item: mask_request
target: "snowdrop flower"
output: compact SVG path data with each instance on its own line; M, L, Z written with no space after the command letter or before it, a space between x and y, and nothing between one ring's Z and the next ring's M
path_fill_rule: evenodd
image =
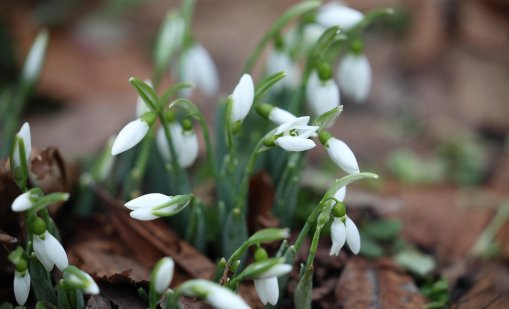
M172 142L177 158L178 164L183 168L190 167L195 161L199 153L199 145L197 135L191 126L188 128L184 128L177 122L172 122L169 126ZM163 128L161 127L158 131L156 138L156 143L158 147L159 151L163 158L168 162L171 158L171 153L167 139Z
M254 98L255 90L254 84L252 78L249 74L244 74L239 81L234 90L232 94L231 99L233 102L231 119L233 123L241 122L245 118L249 112L253 103Z
M14 146L11 158L13 161L14 168L21 167L23 161L28 169L31 153L31 135L29 123L25 122L22 126L20 130L16 135L14 142ZM24 156L22 156L21 149L21 143L23 143L24 149Z
M314 46L320 37L324 32L326 29L325 27L319 24L315 23L309 23L304 26L302 32L302 38L301 42L302 46L302 49L307 52L308 51Z
M68 259L65 250L56 238L46 230L41 234L34 234L33 241L33 247L35 254L37 258L49 273L53 268L55 264L59 270L63 271L68 265Z
M188 205L192 198L191 194L184 195L168 196L157 193L150 193L152 194L147 194L134 199L125 204L125 207L131 210L130 216L135 219L145 221L156 219L163 216L171 216L179 212Z
M41 191L37 189L37 190L32 189L18 196L13 202L11 206L11 209L15 212L22 212L27 210L31 208L40 196L39 191Z
M318 72L314 71L310 76L306 88L306 94L308 106L312 113L316 116L318 116L340 105L340 94L338 86L334 80L333 80L328 72L324 74L325 78L319 76Z
M28 270L28 266L26 260L22 260L16 267L14 279L13 284L13 288L15 296L16 301L18 305L23 306L26 302L28 298L30 290L30 286L31 278Z
M168 288L172 280L174 271L174 262L172 258L168 257L163 257L165 258L160 259L154 268L150 279L157 293L161 294Z
M287 264L279 264L272 267L268 270L260 275L257 279L254 280L256 291L261 301L265 306L268 302L272 305L276 305L279 297L279 288L277 278L278 276L282 276L287 274L292 271L292 266Z
M277 73L283 71L287 73L286 77L272 87L274 89L279 90L284 87L293 87L297 85L300 79L300 70L297 64L293 62L288 53L278 50L272 50L267 57L266 66L267 75L272 75Z
M181 285L181 290L184 295L201 298L203 299L212 306L219 309L246 309L250 308L241 297L236 294L229 289L218 285L212 282L201 279L193 279L195 280L190 280Z
M308 138L315 135L319 127L317 126L307 126L310 118L309 116L303 116L282 124L275 130L274 137L275 137L274 144L286 150L291 151L303 151L308 150L315 147L316 145L313 141Z
M185 82L190 82L197 86L207 96L212 96L217 93L219 86L219 80L217 70L211 57L207 51L202 45L197 43L183 52L181 66L181 80ZM189 97L191 94L191 89L184 89L183 92L184 96Z
M90 275L74 266L68 266L64 271L63 276L66 283L72 287L81 289L84 293L88 294L95 295L99 294L99 287Z
M329 156L335 164L346 172L352 174L359 173L359 169L357 161L351 149L342 141L338 139L333 137L326 131L322 131L320 134L320 141L325 147Z
M298 118L291 113L285 110L271 105L266 103L261 103L256 106L257 112L263 117L273 122L278 125L282 125L282 124L294 121Z
M364 17L363 13L335 1L333 1L322 6L318 11L316 18L317 22L326 28L329 28L335 26L341 26L345 30L349 30L363 19Z
M144 114L151 111L150 110L150 109L144 101L142 97L138 95L136 106L136 117L140 117ZM145 83L152 88L153 88L153 85L151 81L149 80L144 80Z
M155 119L155 115L151 112L147 112L139 118L127 124L119 133L115 139L111 151L112 155L116 155L130 149L139 143L145 136L149 130L150 126L154 123Z
M360 103L364 102L367 98L370 91L372 80L372 76L371 67L368 60L364 54L359 54L349 53L340 61L338 69L337 76L341 90L346 95L352 98L355 102Z
M333 222L331 226L331 236L333 244L331 245L330 255L337 255L346 242L351 250L354 254L358 254L360 250L361 243L360 236L359 232L355 224L346 214L343 218L335 217Z

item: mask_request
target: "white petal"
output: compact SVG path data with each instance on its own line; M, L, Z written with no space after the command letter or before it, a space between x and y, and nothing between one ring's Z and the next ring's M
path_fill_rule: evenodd
M346 217L346 223L345 221L346 229L346 238L348 245L350 249L354 254L358 254L360 250L361 244L360 235L358 230L354 222L348 217Z
M23 140L25 152L25 157L24 159L28 167L29 165L31 153L31 138L30 127L29 125L26 121L21 128L17 135L18 138ZM13 157L14 165L17 167L21 166L21 156L20 152L19 143L15 142L15 147L13 151Z
M183 135L183 129L179 122L172 122L169 126L173 146L177 156L177 158L182 151ZM171 159L171 153L166 135L164 131L163 127L160 127L157 133L156 139L156 143L158 147L160 153L163 158L168 161Z
M164 130L161 126L157 131L156 138L156 144L158 148L159 152L164 160L170 160L171 156L168 143L165 135Z
M30 199L30 192L25 192L17 197L13 202L11 208L11 209L16 212L20 212L25 211L29 209L33 206L33 202Z
M266 305L268 301L267 298L266 293L266 289L265 287L266 283L266 279L256 279L255 281L254 279L255 288L258 296L263 305Z
M150 111L149 107L147 105L144 101L141 96L138 96L136 107L136 117L140 117L145 113ZM145 80L143 81L151 87L153 87L153 85L151 81L149 80Z
M15 271L13 286L16 302L21 306L23 306L26 302L28 298L30 290L30 275L28 271L26 271L24 276L22 276L19 272Z
M120 131L115 140L111 150L112 155L116 155L125 151L133 147L139 143L144 137L149 130L149 126L147 122L139 118L129 123Z
M68 260L67 255L63 247L57 239L46 230L44 242L46 253L48 257L57 267L62 272L68 265Z
M52 269L53 269L54 265L53 261L48 257L44 240L41 240L39 236L35 235L34 234L33 241L33 248L36 256L39 261L49 273Z
M209 286L210 292L207 296L206 301L213 306L217 308L224 309L246 309L250 308L244 301L242 298L230 290L226 288L216 285Z
M298 134L298 136L304 138L308 138L314 136L316 136L316 133L319 128L319 126L309 126L305 125L307 126L299 126L295 128L297 130Z
M168 196L158 193L149 193L151 194L146 194L136 198L126 203L125 205L128 209L135 210L139 208L150 208L158 206L171 200L172 196Z
M131 212L130 211L130 216L135 219L143 221L147 221L152 220L159 218L159 217L153 214L152 211L152 207L148 207L146 208L140 208L136 209Z
M202 90L205 95L212 96L217 93L219 85L219 80L217 70L211 57L205 48L201 44L196 44L184 53L182 63L182 81L185 81L193 83ZM184 92L185 96L190 96L190 89L186 89Z
M359 103L364 102L367 98L371 89L372 77L371 67L368 60L365 55L359 55L347 54L342 60L339 65L338 74L338 79L340 87L344 94L350 97L355 101Z
M356 158L350 148L342 141L335 138L330 138L327 142L326 147L329 155L336 165L337 165L341 168L346 172L350 174L358 173L359 169Z
M232 111L232 120L234 123L242 120L246 117L250 110L253 103L254 95L254 84L252 78L249 74L244 74L236 86L233 92L232 97L233 102Z
M327 28L338 25L342 27L345 30L351 29L351 28L362 20L364 16L361 12L351 8L334 2L330 2L320 8L317 14L317 22Z
M319 24L313 23L311 24L306 24L303 29L302 38L302 46L305 51L306 51L313 47L326 29L326 28Z
M82 290L87 294L90 294L95 295L99 294L99 288L95 281L93 279L88 273L84 272L83 273L87 279L88 283L87 287Z
M284 136L280 137L275 140L275 144L288 151L305 151L314 148L316 145L312 140L304 138L299 137L287 136Z
M271 278L261 279L263 283L261 284L261 288L265 289L264 294L265 292L265 297L267 302L272 305L276 305L279 297L279 289L278 284L277 277L269 277Z
M338 189L334 195L334 198L341 202L343 202L345 198L346 194L346 186L343 186Z
M345 225L341 220L340 218L334 218L333 222L331 225L331 237L333 244L331 248L330 255L338 255L340 250L344 245L346 240L346 229Z
M283 124L284 123L291 122L297 119L298 118L291 113L283 109L277 107L273 107L268 116L269 120L279 125Z
M260 275L259 278L266 278L282 276L287 274L291 272L292 268L292 266L288 264L279 264L272 267L267 271Z
M158 293L161 293L168 288L173 277L174 269L174 263L173 259L167 257L166 259L165 257L163 262L159 267L156 274L155 279L155 288Z
M184 131L181 136L182 142L181 146L178 152L178 161L180 166L184 168L190 167L195 161L198 156L199 152L199 145L197 136L194 131Z
M291 121L281 124L276 130L274 135L278 135L284 132L286 132L297 127L306 126L309 121L310 117L308 116L303 116L291 120Z
M315 72L313 72L310 77L306 86L306 94L308 106L312 113L317 116L329 111L334 108L340 105L339 89L335 81L331 79L324 82L320 80L319 75Z
M300 79L300 70L297 64L293 63L293 62L289 56L288 53L275 50L272 50L267 58L266 67L267 75L271 75L283 71L288 74L280 81L273 86L272 89L280 89L286 86L287 87L296 86Z

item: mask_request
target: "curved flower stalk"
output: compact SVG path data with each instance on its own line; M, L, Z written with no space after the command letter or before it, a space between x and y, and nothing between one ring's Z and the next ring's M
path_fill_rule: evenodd
M232 111L231 120L233 123L242 122L249 112L253 103L255 91L254 84L251 75L247 74L244 74L239 81L234 90L231 96L232 102Z
M341 26L345 30L349 30L358 23L364 18L364 14L356 10L342 4L336 1L332 1L324 5L319 9L317 13L316 20L319 24L327 28L334 26Z
M119 133L115 139L111 151L112 155L116 155L126 151L137 145L145 136L155 121L156 117L154 113L150 112L147 112L137 119L127 124Z
M81 289L84 293L88 294L95 295L99 294L99 287L90 275L74 266L71 265L66 268L63 273L64 281L65 283L74 288Z
M291 272L293 266L286 264L279 264L272 267L263 273L258 276L254 281L256 290L261 302L265 305L268 303L272 305L276 305L278 301L279 297L279 289L277 277L285 275Z
M185 128L177 122L172 122L169 126L173 145L177 159L178 164L183 168L190 167L197 159L199 152L199 145L197 136L190 123ZM158 147L159 151L165 161L171 161L171 154L167 138L163 129L161 126L158 131L156 138L156 143Z
M329 68L327 73L320 74L316 71L312 72L306 86L306 94L308 106L314 116L318 116L329 111L334 108L340 106L340 94L338 86L332 78L332 75Z
M207 96L211 97L217 93L219 86L219 80L217 70L213 61L207 50L199 43L196 43L185 50L182 56L180 72L181 74L181 80L185 82L191 82ZM191 89L184 89L182 92L185 97L189 97L191 94Z
M61 272L68 267L68 259L65 250L58 240L51 234L47 231L45 222L41 218L37 217L32 223L33 239L33 249L37 258L48 272L52 271L55 265Z
M130 216L135 219L143 221L153 220L162 217L171 216L176 214L188 206L192 198L191 194L184 195L168 196L158 193L150 193L152 194L147 194L134 199L125 204L125 207L131 210Z
M272 143L288 151L304 151L315 147L317 145L311 140L309 138L315 135L319 127L317 126L307 126L310 116L303 116L282 124L277 128L275 130L271 140L265 143L270 146Z
M250 308L241 297L236 294L227 288L218 285L212 282L200 279L196 279L185 282L178 288L182 294L193 297L197 297L202 299L212 306L219 309L245 309Z
M13 288L15 296L16 301L18 305L23 306L26 302L29 296L31 279L27 263L23 259L24 263L19 263L16 266L15 274L13 282Z
M142 97L139 94L137 99L136 106L136 110L135 114L138 118L145 114L146 113L151 111L150 109L144 101ZM153 88L153 84L150 80L146 79L148 80L144 80L145 83L152 88Z
M357 161L351 149L342 141L338 139L331 136L331 134L326 131L321 131L319 140L326 149L329 156L335 164L348 173L351 174L359 173L359 169Z
M337 78L342 92L347 96L352 98L356 103L363 103L368 98L372 82L372 76L371 67L367 58L364 54L349 53L340 61L337 72Z

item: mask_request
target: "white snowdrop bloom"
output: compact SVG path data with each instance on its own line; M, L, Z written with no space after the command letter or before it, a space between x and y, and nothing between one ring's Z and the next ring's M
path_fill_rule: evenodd
M354 222L347 216L346 215L346 220L345 224L346 228L346 240L350 249L354 254L358 254L360 250L361 244L360 235L358 230Z
M190 167L196 160L199 154L199 145L198 138L194 130L184 130L182 126L177 122L172 122L169 126L172 142L177 158L179 165L184 168ZM156 141L159 151L163 158L168 162L171 158L171 153L167 139L163 128L162 127L157 131Z
M183 294L188 296L201 298L214 307L220 309L246 309L250 308L241 297L233 292L229 289L218 285L209 281L201 279L193 279L195 280L190 280L181 285L182 291Z
M331 225L331 234L332 244L330 252L330 255L338 255L341 249L344 245L346 240L346 229L345 225L340 218L336 217L335 217L332 224Z
M205 95L212 96L216 94L219 87L219 79L217 70L211 57L205 48L200 44L196 44L184 51L181 63L181 80L185 82L190 82L200 89ZM187 88L182 91L184 96L189 97L191 93L191 89Z
M287 74L284 78L273 86L272 89L280 90L284 87L293 87L297 86L300 79L300 69L297 64L293 62L288 53L281 51L276 50L272 50L267 57L266 66L267 75L272 75L282 71L286 72Z
M131 210L130 216L135 219L143 221L153 220L163 216L170 216L176 214L188 205L192 197L191 195L186 195L168 196L158 193L150 193L152 194L147 194L134 199L125 204L125 207Z
M260 275L257 279L254 280L256 290L261 302L265 305L269 303L272 305L276 305L279 297L279 290L277 278L278 276L282 276L287 274L292 271L292 266L287 264L279 264L272 267L268 270Z
M336 138L332 137L327 140L325 146L327 151L329 155L333 162L347 173L352 174L359 173L359 169L357 161L351 149L342 141Z
M233 102L232 109L232 117L231 119L234 124L238 121L242 121L246 117L250 110L253 103L254 98L255 90L254 84L252 78L249 74L244 74L239 81L234 90L232 94L231 98Z
M90 275L74 266L68 266L64 271L64 281L71 286L77 288L82 289L84 293L88 294L95 295L99 294L99 287Z
M25 122L22 126L20 130L17 134L14 141L14 146L12 156L14 167L21 167L22 160L26 163L28 169L30 160L31 152L31 135L29 123ZM21 141L23 141L25 156L22 158L21 155L20 145Z
M46 230L44 234L40 235L34 235L33 240L33 247L35 254L38 259L48 272L52 270L55 264L59 270L63 271L68 265L68 260L67 255L63 247L56 238L52 235Z
M136 106L136 117L140 117L147 112L150 112L150 109L144 101L142 97L140 96L138 96ZM152 88L153 86L152 82L149 80L144 80L144 82Z
M115 140L112 147L111 151L112 155L116 155L130 149L136 145L142 140L149 130L150 126L144 119L139 118L129 123L120 131Z
M297 118L296 116L289 112L283 109L277 107L273 107L270 112L268 116L268 119L275 123L279 125L296 120Z
M304 26L302 32L302 39L301 44L303 50L307 52L308 51L314 46L320 37L324 32L326 29L325 27L319 24L315 23L309 23Z
M168 257L164 257L166 258L161 259L156 266L155 272L154 285L156 291L160 294L164 292L169 286L173 277L174 269L174 260Z
M18 272L16 269L13 284L13 288L15 296L16 301L18 305L23 306L26 302L28 298L30 290L30 285L31 279L28 270L22 271L24 272Z
M318 11L316 18L317 22L326 28L337 26L341 26L345 30L349 30L363 19L364 17L363 13L342 4L338 2L333 1L326 4L321 7Z
M364 102L368 98L372 82L372 76L371 67L368 60L364 54L358 55L349 52L340 62L337 72L337 77L342 93L352 98L355 102L360 103Z
M34 202L34 201L31 197L31 193L32 192L28 191L18 196L13 202L11 208L14 212L20 212L25 211L29 209L33 206Z
M343 202L345 198L346 194L346 186L342 186L344 187L340 187L336 192L335 191L334 198L340 202Z
M312 113L316 116L318 116L340 105L340 94L338 86L332 78L326 81L320 80L318 74L315 70L310 76L308 82L306 86L306 94L308 106Z
M319 127L317 126L308 126L307 124L310 118L309 116L303 116L305 117L300 117L285 123L281 124L275 131L274 136L276 136L274 143L278 146L286 150L291 151L302 151L309 150L317 145L308 137L314 136Z
M44 62L47 46L49 38L49 34L47 30L44 30L39 33L34 42L27 56L23 69L23 79L30 83L34 83L39 76Z

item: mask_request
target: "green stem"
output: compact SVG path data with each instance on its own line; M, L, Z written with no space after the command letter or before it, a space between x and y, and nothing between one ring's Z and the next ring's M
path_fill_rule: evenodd
M170 150L172 165L175 171L176 181L175 185L177 186L177 192L182 193L189 193L189 181L185 172L182 168L178 162L177 154L174 146L172 140L171 133L169 129L169 124L161 113L158 114L159 118L165 134L168 144Z
M299 16L316 8L320 5L320 1L307 1L298 4L285 11L281 16L271 27L265 34L256 46L252 53L248 57L243 69L243 73L244 72L248 73L252 71L254 66L260 57L264 49L273 38L279 34L282 30L290 21Z

